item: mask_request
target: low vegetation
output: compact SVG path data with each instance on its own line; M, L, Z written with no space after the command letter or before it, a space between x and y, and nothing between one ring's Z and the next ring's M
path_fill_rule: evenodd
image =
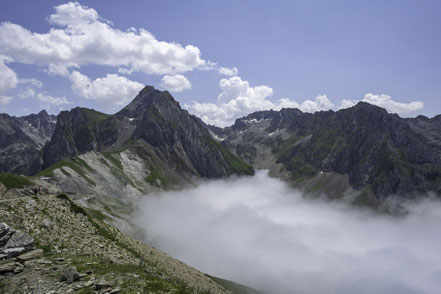
M86 171L92 171L93 169L83 160L77 157L69 157L58 162L37 174L36 176L39 177L45 176L46 177L54 177L54 171L59 168L65 175L70 176L70 174L62 167L68 167L73 170L90 184L96 187L96 183L86 175Z
M18 188L24 188L22 187L33 185L33 182L23 176L9 173L0 173L0 181L7 189Z

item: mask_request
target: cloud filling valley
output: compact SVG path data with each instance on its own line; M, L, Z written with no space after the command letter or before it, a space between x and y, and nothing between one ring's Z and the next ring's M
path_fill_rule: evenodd
M146 241L164 252L209 274L241 283L268 293L438 293L441 288L441 255L438 250L441 239L441 204L427 200L409 208L410 214L401 217L382 215L336 202L306 198L283 182L269 177L266 171L258 171L255 176L203 182L198 186L179 191L167 192L146 196L140 203L134 222L144 229Z

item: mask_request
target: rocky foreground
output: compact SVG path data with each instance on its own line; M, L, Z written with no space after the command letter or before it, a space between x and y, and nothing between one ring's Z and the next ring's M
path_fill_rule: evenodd
M228 291L200 272L122 233L115 228L105 223L106 217L98 211L78 206L67 196L63 194L28 196L18 192L8 191L0 184L0 293L172 293L228 293Z

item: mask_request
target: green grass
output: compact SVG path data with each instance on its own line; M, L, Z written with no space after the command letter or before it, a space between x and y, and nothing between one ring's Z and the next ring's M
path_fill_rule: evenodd
M134 183L124 172L124 170L121 162L119 158L118 157L118 153L114 152L103 152L102 155L110 162L111 166L108 165L113 176L114 176L122 183L127 186L129 184L133 186L134 187L136 187Z
M163 172L161 172L158 168L151 166L149 168L150 172L149 176L147 176L144 180L148 183L155 186L158 186L157 180L159 180L162 185L166 186L168 183L167 179L163 176Z
M77 157L71 157L62 160L42 171L35 176L39 177L43 176L50 177L54 177L54 170L59 169L66 175L71 175L67 171L62 169L62 167L69 167L77 173L91 185L96 186L96 183L86 175L84 169L91 171L93 170L85 161Z
M112 263L103 258L97 257L69 256L73 264L79 272L84 272L90 269L97 277L105 277L109 275L117 275L122 283L113 282L114 287L119 286L121 290L120 293L171 293L188 294L205 293L189 286L180 280L172 278L166 278L159 268L155 268L153 272L150 270L146 271L145 266L141 264L137 265L131 264L120 264ZM82 294L95 293L94 291L90 292L89 288L83 288L83 292L77 292ZM84 265L87 263L93 263L89 265Z
M83 208L85 209L87 214L92 217L100 221L104 221L104 220L108 219L108 216L104 215L101 211L89 208Z
M224 158L233 170L240 175L254 175L254 168L242 159L232 153L224 147L221 144L210 137L209 140L209 144L214 145L221 153Z
M24 186L28 186L33 185L33 182L29 180L25 177L20 175L7 173L1 173L0 176L0 181L7 189L18 188L23 188Z
M82 108L82 110L86 115L88 119L90 128L91 127L94 127L100 122L110 117L110 115L96 111L92 109Z
M112 164L117 168L121 170L123 170L123 167L121 162L116 156L114 152L102 152L103 156Z

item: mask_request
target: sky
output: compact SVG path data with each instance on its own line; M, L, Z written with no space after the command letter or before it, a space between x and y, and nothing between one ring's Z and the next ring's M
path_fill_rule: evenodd
M360 101L376 104L402 116L415 116L421 114L431 117L441 113L441 17L441 1L410 1L406 0L375 1L256 1L252 0L198 1L117 1L101 0L72 2L44 1L2 0L0 6L0 111L19 116L45 109L54 114L78 106L88 107L108 113L114 113L130 102L144 85L152 85L159 90L168 90L182 106L208 123L224 126L229 125L237 118L258 110L296 107L308 112L349 107Z
M144 229L146 242L205 273L235 281L252 287L265 293L332 294L374 293L431 294L439 293L441 286L441 257L439 250L441 227L440 201L430 201L427 196L423 202L407 205L408 214L400 217L377 213L352 206L342 201L334 201L304 197L300 191L294 190L282 181L268 176L268 171L260 170L254 176L202 182L199 186L178 191L163 192L140 200L135 219L136 226Z

